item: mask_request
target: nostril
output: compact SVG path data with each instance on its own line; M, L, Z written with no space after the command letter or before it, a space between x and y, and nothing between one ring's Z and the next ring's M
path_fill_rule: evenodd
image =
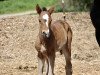
M45 36L47 35L46 32L41 33Z
M45 34L45 32L42 33Z
M47 36L47 33L45 32L41 33L45 36Z
M45 32L42 32L42 34L43 36L48 38L49 36L49 34Z

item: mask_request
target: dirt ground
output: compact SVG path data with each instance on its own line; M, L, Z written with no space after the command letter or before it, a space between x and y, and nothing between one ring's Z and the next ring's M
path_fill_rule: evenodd
M34 15L30 14L31 15L16 16L12 17L2 18L0 20L0 75L37 75L37 52L34 47L34 42L38 33L39 24L38 23L38 15ZM70 13L67 13L66 16L66 20L70 25L73 31L72 50L72 61L73 71L73 75L100 75L100 49L96 41L94 32L94 28L92 25L88 12L84 12L76 13L78 12L74 12ZM63 55L59 55L61 54L58 52L56 53L55 70L55 75L65 75L65 61ZM53 21L58 19L62 19L62 13L55 13L51 16L53 17Z

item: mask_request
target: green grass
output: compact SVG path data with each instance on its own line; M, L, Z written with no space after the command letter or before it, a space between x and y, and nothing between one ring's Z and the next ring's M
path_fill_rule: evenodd
M14 13L22 12L32 10L36 9L35 8L36 4L38 4L43 7L43 6L47 6L45 7L50 6L56 3L56 0L6 0L4 1L0 1L0 14Z

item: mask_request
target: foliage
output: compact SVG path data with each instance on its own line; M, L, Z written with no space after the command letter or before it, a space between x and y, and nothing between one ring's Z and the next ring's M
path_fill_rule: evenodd
M21 12L30 10L34 10L37 3L38 4L41 6L46 6L46 7L54 4L56 0L6 0L4 1L0 1L0 14L11 13Z
M55 6L56 12L62 12L61 0L0 0L0 14L11 13L24 12L22 11L34 10L37 3L38 4L41 6L43 6L47 7L55 5L56 7ZM90 8L93 2L93 0L64 0L65 2L65 11L88 11Z
M65 11L89 11L89 9L90 9L93 2L93 0L64 0L65 2ZM61 4L60 4L56 6L56 11L60 12L59 11L61 12L62 10ZM58 0L60 1L62 0Z
M89 10L93 2L93 0L73 0L76 2L72 4L74 4L74 6L75 6L79 9L77 10L84 11L82 10L86 11Z

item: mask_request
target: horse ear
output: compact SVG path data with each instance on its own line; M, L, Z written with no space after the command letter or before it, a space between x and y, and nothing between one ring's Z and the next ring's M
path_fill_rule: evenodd
M54 8L56 7L51 7L48 11L51 15L54 11Z
M40 14L42 10L38 4L36 6L36 10L38 14Z

